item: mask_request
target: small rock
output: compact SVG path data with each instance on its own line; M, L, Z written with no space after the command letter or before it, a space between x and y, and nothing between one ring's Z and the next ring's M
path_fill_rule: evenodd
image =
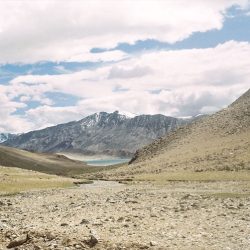
M187 194L183 196L182 199L186 199L190 198L191 195L189 194Z
M52 247L53 249L58 247L58 245L57 244L53 244Z
M153 213L152 214L151 212L150 217L158 217L157 214Z
M102 226L104 224L101 222L95 222L91 225L98 226Z
M68 226L68 224L66 223L61 223L61 226Z
M22 245L27 242L30 238L28 234L25 236L23 236L17 239L12 241L8 244L7 248L12 248Z
M52 233L48 232L47 234L46 232L46 238L50 241L56 238Z
M106 202L112 203L116 203L116 201L109 198L108 199L107 197Z
M63 238L62 243L64 246L70 246L71 244L71 240L68 238Z
M135 200L134 200L126 200L125 203L130 203L135 204L139 202Z
M117 222L121 222L124 221L124 217L119 217L117 220Z
M150 241L150 246L156 246L157 244L158 243L154 241Z
M83 220L79 223L82 224L90 224L90 221L86 219L81 219Z
M99 236L98 238L97 234L92 233L90 236L90 239L84 242L91 247L94 247L99 241Z
M34 245L34 250L41 250L42 248L40 246Z
M79 245L77 244L73 246L77 249L81 249L82 247Z

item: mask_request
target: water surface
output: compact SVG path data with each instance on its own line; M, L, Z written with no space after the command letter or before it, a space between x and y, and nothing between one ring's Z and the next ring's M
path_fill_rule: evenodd
M130 161L130 158L124 158L107 155L86 155L78 153L73 153L63 152L58 153L71 159L81 161L83 161L88 164L86 165L93 166L110 166L123 163L126 163Z
M131 159L127 158L111 158L109 159L96 159L86 160L84 161L88 164L86 165L95 166L110 166L118 164L130 162L128 161Z

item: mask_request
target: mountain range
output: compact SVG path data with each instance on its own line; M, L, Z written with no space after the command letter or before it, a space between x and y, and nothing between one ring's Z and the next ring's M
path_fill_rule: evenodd
M86 154L103 154L114 155L123 157L128 156L132 156L136 150L150 143L156 139L177 128L192 121L197 119L196 117L188 119L180 119L157 114L159 115L141 115L131 118L119 113L118 110L112 113L100 112L86 117L81 120L58 125L40 130L28 132L7 140L3 144L7 146L23 149L36 152L78 152Z
M186 120L160 115L142 115L130 118L117 112L109 113L102 112L91 115L81 120L55 126L40 130L22 134L17 136L11 135L2 145L26 149L30 151L47 152L79 152L93 154L99 153L113 154L123 156L130 155L136 151L128 165L117 168L114 173L120 176L139 174L171 172L178 171L194 171L198 172L210 170L227 170L234 171L250 169L250 89L246 93L226 108L210 116L201 116ZM36 169L46 172L48 161L42 157L48 158L54 171L60 171L55 168L55 160L66 161L66 165L70 162L63 156L53 156L49 154L33 154L29 152L15 149L0 145L0 164L20 167L20 162L24 162L23 168ZM37 158L40 162L37 166ZM74 167L78 168L78 162Z

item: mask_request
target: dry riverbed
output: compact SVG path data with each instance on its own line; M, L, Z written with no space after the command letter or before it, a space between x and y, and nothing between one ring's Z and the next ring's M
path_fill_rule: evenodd
M128 185L120 185L116 183L102 182L66 189L53 190L31 191L18 194L14 196L0 196L0 249L6 249L9 244L18 245L16 249L30 250L37 249L63 249L67 250L74 249L152 249L249 249L250 241L250 207L249 182L245 181L195 182L181 182L171 181L162 185L150 183L135 183Z

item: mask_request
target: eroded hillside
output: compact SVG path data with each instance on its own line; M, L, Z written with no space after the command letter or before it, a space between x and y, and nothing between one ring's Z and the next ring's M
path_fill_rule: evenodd
M229 106L213 115L204 118L186 126L182 127L155 141L142 149L137 151L132 160L130 165L118 170L120 174L128 174L154 172L152 173L180 170L193 170L197 171L212 170L233 170L250 169L250 105L250 89L245 94Z

